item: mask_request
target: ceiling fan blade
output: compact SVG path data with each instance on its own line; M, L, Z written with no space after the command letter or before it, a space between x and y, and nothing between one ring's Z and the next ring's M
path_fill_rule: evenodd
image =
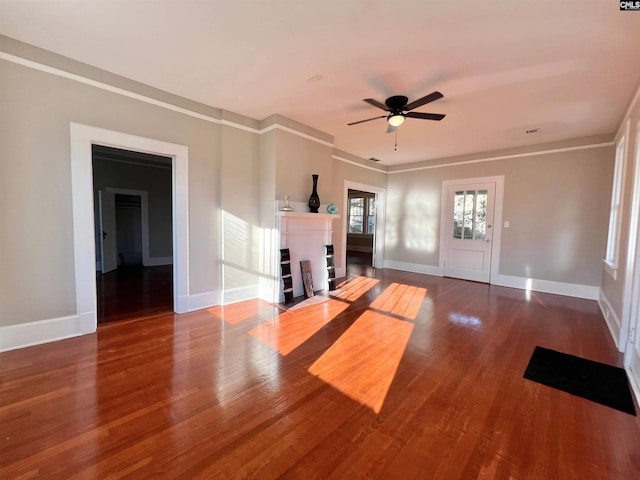
M435 101L441 98L443 98L443 94L437 91L425 96L410 103L405 106L404 109L405 111L409 111L431 102Z
M439 121L441 120L446 116L443 114L427 113L417 112L407 112L404 117L410 118L414 118L432 120Z
M362 100L372 105L385 111L390 111L388 107L382 103L374 99L367 98L369 99L367 99Z
M379 116L367 119L354 122L346 124L349 126L358 124L374 120L376 119L385 118L388 116L386 115L383 115Z
M394 133L396 130L398 128L391 125L389 123L386 131L387 135L389 133Z

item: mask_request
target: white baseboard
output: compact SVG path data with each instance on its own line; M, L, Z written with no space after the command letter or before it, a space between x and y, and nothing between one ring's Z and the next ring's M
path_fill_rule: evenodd
M621 321L616 314L604 292L600 290L598 298L598 303L606 323L617 349L621 352L623 352L626 346L620 344L619 340L620 336Z
M593 300L597 300L601 288L594 286L567 283L535 279L498 274L492 277L490 283L495 285L553 294Z
M0 352L32 346L82 335L95 332L97 325L97 321L96 312L88 312L86 313L50 319L41 320L27 323L0 327Z
M636 402L640 404L640 386L638 383L637 378L634 374L632 368L626 368L627 377L633 394L636 400Z
M242 301L259 298L260 296L260 288L258 284L243 287L235 288L231 289L223 290L222 294L221 303L222 305L226 305Z
M492 276L490 283L495 285L534 291L594 300L598 299L600 288L595 286L575 284L535 279L498 274ZM384 268L394 269L416 273L438 276L442 276L442 271L438 266L426 265L389 260L384 260Z
M144 263L143 261L144 266L156 266L169 265L173 264L173 257L171 256L166 256L164 257L151 257L144 259Z
M439 276L442 276L439 270L439 267L435 266L418 264L389 260L385 259L384 264L384 268L387 268L417 273Z
M186 309L184 312L179 312L177 308L175 312L182 313L189 312L206 308L212 307L220 304L220 298L221 296L219 291L211 291L202 293L189 295L188 297L185 297Z

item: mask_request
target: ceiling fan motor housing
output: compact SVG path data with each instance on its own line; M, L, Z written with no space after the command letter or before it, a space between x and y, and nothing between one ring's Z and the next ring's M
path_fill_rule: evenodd
M395 95L397 96L392 96L386 99L385 103L387 107L389 107L393 113L400 113L404 108L407 104L408 100L408 97L400 95Z

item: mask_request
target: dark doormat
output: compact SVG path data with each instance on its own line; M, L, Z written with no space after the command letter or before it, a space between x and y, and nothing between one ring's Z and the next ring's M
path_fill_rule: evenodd
M527 379L534 381L630 414L636 415L635 408L625 370L621 368L536 346L523 377Z

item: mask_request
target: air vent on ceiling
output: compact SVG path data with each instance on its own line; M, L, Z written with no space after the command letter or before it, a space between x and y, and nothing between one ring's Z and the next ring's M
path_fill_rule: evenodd
M540 133L540 128L534 128L526 130L526 133L527 135L538 134Z
M374 162L378 162L381 160L374 157L370 157L369 160Z

